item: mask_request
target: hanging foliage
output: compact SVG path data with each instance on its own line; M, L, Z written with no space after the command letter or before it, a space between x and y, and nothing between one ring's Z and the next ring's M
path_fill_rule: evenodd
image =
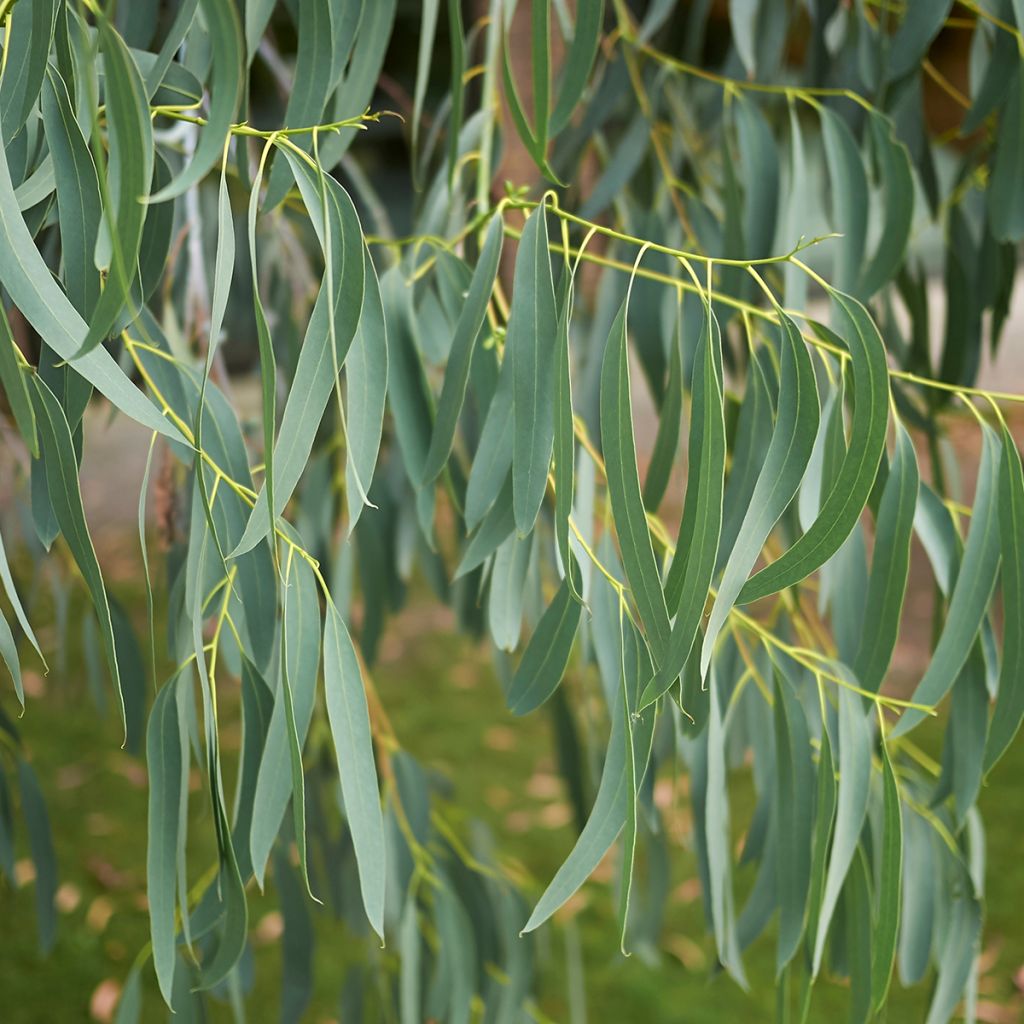
M283 912L284 1020L298 1020L310 1000L314 912L343 917L366 963L335 980L355 1020L516 1020L539 1013L535 942L614 847L618 928L607 947L656 946L675 844L656 785L685 786L706 919L722 967L744 986L746 948L774 941L781 1020L806 1020L819 976L848 977L852 1021L884 1008L894 969L906 984L934 977L928 1023L944 1022L975 985L983 919L984 849L976 796L1024 717L1024 475L1005 412L1024 397L977 388L978 369L1000 346L1024 227L1024 5L1008 0L917 3L705 3L612 0L397 4L396 0L144 0L0 1L0 418L25 534L4 514L0 654L14 682L0 704L0 852L21 836L35 865L39 943L54 942L57 872L45 799L15 719L24 706L21 660L43 658L25 578L40 564L91 599L110 694L149 778L147 892L152 941L132 966L117 1020L138 1020L145 971L177 1014L245 990L251 883L273 886ZM510 711L553 717L565 783L577 802L579 838L552 878L524 879L480 831L468 832L391 722L372 680L382 628L404 601L447 601L461 629L491 645ZM133 623L107 591L78 477L94 416L128 418L151 445L138 515L153 651L144 659ZM892 672L915 536L926 552L936 600L933 649L912 686ZM961 489L946 430L965 421L980 440L977 485ZM971 55L967 85L954 84L929 55L947 35ZM145 512L151 466L163 466L161 555ZM202 827L215 838L216 861L197 863L188 832ZM753 815L729 803L738 774L753 778ZM918 734L946 728L941 765L921 753ZM953 125L937 126L926 99L953 104ZM741 862L757 866L749 891L733 884ZM944 288L943 313L933 313L929 280ZM239 752L221 749L225 730L243 735Z

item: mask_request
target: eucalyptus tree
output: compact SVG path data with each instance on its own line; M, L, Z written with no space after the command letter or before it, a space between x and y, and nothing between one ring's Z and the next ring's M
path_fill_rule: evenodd
M684 772L703 906L720 965L743 985L746 948L774 942L781 1018L806 1020L819 976L849 976L852 1020L884 1009L894 969L905 985L933 977L927 1021L944 1021L976 994L986 865L978 789L1014 739L1024 710L1024 475L1004 413L1024 397L975 386L1006 325L1024 219L1024 5L1014 0L736 2L591 0L398 5L395 0L4 1L0 117L0 354L4 431L30 536L1 548L0 651L13 679L0 718L0 867L10 876L12 841L26 842L35 860L39 938L53 942L55 871L43 795L14 719L24 703L19 658L44 659L20 572L66 548L66 586L87 591L128 746L144 752L149 774L147 889L151 939L128 974L118 1019L137 1019L144 976L186 1017L210 998L243 1002L250 893L270 880L285 908L285 1018L300 1017L308 999L312 897L347 922L364 965L337 979L354 1019L516 1020L539 1015L535 939L612 850L619 926L607 947L658 947L675 843L654 788ZM559 762L578 808L579 839L553 878L525 882L483 833L452 824L448 801L403 744L373 686L373 666L387 618L407 600L448 602L460 627L489 646L506 705L518 716L555 709ZM83 506L78 469L95 423L90 406L151 438L138 518L152 657L106 589ZM891 672L915 536L935 582L934 648L911 687ZM949 426L977 434L981 455L972 498L960 488ZM146 492L154 463L162 469L166 554L151 554ZM190 806L204 804L218 856L208 865L186 855ZM954 83L938 57L951 46L967 56L967 75ZM944 729L941 763L923 754L918 735ZM753 814L729 812L737 784L754 789ZM755 880L740 900L738 863L755 865ZM929 113L937 95L953 106L948 125ZM223 730L241 727L241 750L221 749ZM654 422L653 443L638 445L635 427ZM245 378L260 381L255 402L241 400Z

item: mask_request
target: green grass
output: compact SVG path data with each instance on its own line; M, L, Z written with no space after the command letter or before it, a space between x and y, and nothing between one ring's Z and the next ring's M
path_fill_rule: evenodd
M52 672L18 724L49 801L63 890L57 945L49 957L41 958L36 946L32 884L0 888L0 1019L7 1024L88 1020L90 999L104 980L122 981L148 934L144 895L146 790L142 763L119 749L120 729L112 714L97 713L72 653L65 679ZM550 719L545 710L521 720L508 714L485 650L454 633L430 611L408 612L390 626L374 679L399 737L408 750L449 780L454 798L447 814L460 829L470 816L483 820L493 832L500 856L530 877L535 898L572 845L574 832L555 770ZM694 863L684 841L673 845L672 895L665 916L662 953L624 958L618 950L614 886L591 881L573 907L585 974L586 1001L591 1021L704 1022L772 1020L775 1000L774 945L768 934L745 957L752 988L747 994L725 975L712 973L713 946L705 935ZM981 795L981 808L988 831L988 907L984 946L996 954L983 979L982 998L1005 1004L1013 995L1012 974L1024 960L1024 937L1017 911L1024 885L1024 796L1017 782L1024 767L1024 749L1018 743ZM273 936L274 897L252 891L251 916L256 928L254 989L245 1002L249 1021L278 1020L280 953ZM352 937L325 914L317 914L316 990L308 1021L336 1020L343 963L353 947ZM542 937L542 1008L555 1021L570 1021L566 928L549 926ZM193 792L189 860L196 870L213 860L213 828L201 791ZM830 1023L846 1017L846 991L841 984L824 982L816 993L810 1019ZM894 982L889 1022L924 1020L928 986L905 992ZM144 1020L163 1019L152 971L146 968ZM736 778L735 819L746 820L752 799L744 777ZM227 720L238 711L228 692L221 714ZM212 1020L232 1019L223 1004L213 1011ZM753 879L742 871L737 884L743 893ZM237 730L228 729L226 747L237 742Z

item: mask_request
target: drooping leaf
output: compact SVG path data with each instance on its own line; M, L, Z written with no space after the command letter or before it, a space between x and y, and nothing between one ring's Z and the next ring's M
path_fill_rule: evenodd
M963 558L950 601L943 631L928 667L912 695L914 703L932 707L949 691L969 654L982 623L998 572L1000 556L999 485L1000 439L986 424L983 430L983 445L973 513ZM925 711L908 708L892 731L895 737L905 734L925 717Z
M99 295L99 275L93 265L93 257L100 224L102 208L95 167L87 144L75 119L65 83L52 68L47 75L42 94L42 112L47 141L54 164L63 263L68 297L82 317L88 319L95 308Z
M16 353L16 345L6 313L0 303L0 383L14 419L22 438L33 457L37 458L39 454L35 418L25 373L19 365Z
M611 732L597 794L588 821L570 853L538 901L522 931L526 934L536 929L555 913L582 885L600 862L625 825L633 796L631 792L631 778L626 759L632 755L627 733L628 726L624 714L611 713ZM634 646L641 641L630 626L625 634ZM616 674L631 660L623 650ZM632 747L643 747L645 743L637 742ZM653 722L653 715L648 714L648 719Z
M497 387L490 403L468 480L465 505L466 529L474 530L494 504L499 495L512 462L512 445L508 443L508 437L513 427L513 368L511 359L507 353L499 371Z
M131 287L136 275L149 189L153 178L154 148L148 103L140 71L122 38L105 17L99 17L97 25L105 77L105 110L110 152L106 167L100 164L100 192L103 198L103 229L96 248L97 254L109 255L109 269L104 287L90 315L88 332L76 356L80 358L94 349L108 336L131 297ZM99 148L94 148L95 160L100 161Z
M377 276L368 251L364 251L364 293L359 322L345 363L346 385L348 457L346 464L346 492L350 534L358 522L366 503L364 496L369 493L380 448L388 383L388 348L386 327Z
M826 940L838 900L857 847L868 804L871 763L870 733L861 699L849 689L839 688L839 776L834 835L830 852L823 894L817 919L813 951L813 973L817 973L821 965Z
M574 574L578 577L578 570L573 559L567 567L567 572L554 598L542 616L511 681L506 697L509 708L515 715L524 715L534 710L550 697L563 677L579 624L583 606L573 597L569 577Z
M817 433L819 417L818 397L813 368L803 340L795 323L781 309L776 311L782 325L782 353L777 417L763 465L737 536L736 544L728 558L706 629L701 655L701 673L706 675L716 640L770 532L793 498L804 476Z
M1000 122L1000 130L997 137L995 157L988 193L989 224L996 240L1017 242L1024 234L1024 203L1014 182L1018 181L1024 164L1024 76L1018 64L1014 69L1008 97Z
M918 497L919 473L913 444L903 425L897 421L895 451L881 499L877 521L872 567L865 604L865 617L860 643L852 666L860 686L872 692L879 692L895 647L909 571L910 545Z
M790 693L789 684L780 673L776 673L774 715L777 782L778 786L774 801L777 845L776 876L780 914L776 962L777 971L783 970L797 951L803 933L811 871L811 843L813 826L814 794L810 743L804 710Z
M1001 583L1004 619L1002 657L996 703L989 726L984 758L985 771L990 770L1009 747L1024 717L1024 546L1024 474L1018 449L1007 428L1003 424L998 489L999 540L1001 561Z
M721 378L721 335L713 310L706 306L704 331L695 357L689 444L689 478L676 551L665 585L665 599L675 614L666 654L654 677L643 690L640 707L648 705L670 687L683 669L697 636L716 563L721 529L726 447Z
M831 185L832 219L836 229L843 237L837 240L838 250L835 277L837 287L843 291L851 292L855 289L862 264L866 230L866 218L864 214L868 204L867 181L860 153L850 130L839 116L827 108L820 110L824 147Z
M296 487L308 459L322 417L336 383L336 371L343 367L359 323L364 293L364 254L358 218L348 193L332 178L328 178L326 212L321 201L317 175L296 157L292 166L312 223L323 247L331 248L333 280L324 279L307 328L289 395L286 401L276 442L272 444L274 458L267 463L273 477L273 517L280 515ZM261 301L257 313L264 395L265 436L268 444L273 436L274 384L274 358ZM251 549L270 532L267 489L262 487L243 536L233 554L237 555ZM258 191L254 188L250 211L250 248L255 246L255 199ZM374 305L367 326L376 342L380 342ZM256 257L253 251L253 273L256 280ZM333 322L328 306L334 300ZM325 212L329 223L325 232Z
M285 112L285 125L294 128L310 127L320 121L332 87L332 69L334 58L331 6L329 0L306 0L298 6L298 39L294 74ZM273 209L283 200L295 171L293 159L286 162L278 160L271 171L266 198L266 209ZM291 142L302 150L310 150L311 144L309 136L298 136ZM289 156L294 156L294 151L288 150ZM240 44L235 52L240 53Z
M550 133L555 136L567 125L586 87L598 48L604 15L604 0L581 0L576 7L576 20L572 40L564 61L564 69L559 85L557 97L550 119Z
M24 691L21 672L20 661L14 636L5 616L0 611L0 657L6 665L12 678L16 695L20 705L24 708Z
M439 475L451 451L459 415L464 401L474 350L481 332L498 268L503 238L503 224L501 216L497 215L492 219L460 313L448 358L444 382L440 396L424 473L424 483L430 483Z
M338 765L347 819L357 859L364 906L373 929L383 938L384 932L385 866L384 829L366 698L360 666L346 626L332 603L327 609L324 627L324 676L327 708Z
M4 44L4 73L0 83L0 121L3 145L8 145L23 128L39 95L44 80L48 56L53 38L58 5L57 0L21 0L18 7L9 9Z
M870 128L880 168L880 176L885 192L885 202L882 234L871 258L863 268L858 289L859 294L869 298L892 278L903 261L910 234L914 211L914 184L909 155L904 145L896 139L892 124L881 114L873 109L870 120Z
M627 578L654 653L655 662L659 663L668 646L670 630L666 601L653 551L641 494L633 433L632 408L627 350L628 297L620 307L609 333L602 366L600 395L602 448L605 460L612 513Z
M35 405L41 445L41 456L45 470L47 486L55 517L87 585L101 628L108 664L118 701L123 725L127 727L116 653L116 647L108 600L100 568L85 518L71 433L64 413L58 401L40 377L33 378Z
M191 159L181 173L149 199L154 203L166 201L182 194L200 180L214 165L222 153L241 96L243 81L244 39L234 0L200 0L201 10L212 51L209 116L199 136L199 140ZM313 4L302 4L303 8L317 6Z
M514 288L507 335L507 357L512 359L513 423L512 449L513 495L516 529L522 535L533 529L545 491L554 438L553 404L555 372L555 350L550 340L557 335L557 314L548 247L546 207L543 203L529 217L521 237L515 263ZM537 4L546 9L547 3Z
M178 715L178 680L175 676L161 688L151 710L147 734L147 765L149 782L148 836L146 878L153 961L161 994L170 1003L176 958L177 863L184 836L179 834L179 809L181 797L182 763L188 752L181 743L184 737Z
M100 347L76 358L88 334L88 327L48 270L18 209L6 156L0 152L0 280L20 310L47 344L64 360L75 359L74 369L111 401L117 409L147 427L177 441L183 440L180 431L160 413L130 381L108 352Z
M833 307L851 357L854 397L854 408L850 434L859 441L850 447L843 459L831 489L822 503L818 516L802 536L780 557L750 578L739 594L737 603L748 603L797 583L823 564L839 549L857 521L870 493L884 447L888 417L889 381L884 348L877 328L861 304L840 292L833 292Z
M886 744L881 743L883 799L882 832L880 839L879 882L877 900L877 919L873 937L871 981L872 1005L876 1010L885 1004L895 960L900 921L902 872L903 868L903 831L899 792Z

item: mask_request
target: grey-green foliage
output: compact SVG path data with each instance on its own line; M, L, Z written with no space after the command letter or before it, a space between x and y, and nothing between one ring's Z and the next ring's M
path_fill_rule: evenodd
M1024 718L1021 459L1002 410L1019 397L972 389L985 348L998 351L1024 232L1023 4L958 5L956 34L972 61L961 148L933 136L924 103L941 71L925 61L953 5L734 2L719 24L719 5L662 0L398 5L392 0L184 0L135 4L0 2L0 382L4 453L37 535L0 543L0 654L14 682L3 703L24 703L21 659L42 658L26 579L59 532L78 568L59 587L85 586L100 624L90 629L89 678L101 647L131 743L141 736L142 662L129 620L109 601L77 475L98 416L124 415L144 429L161 464L166 593L150 664L167 673L148 711L150 946L129 975L118 1021L139 1019L143 962L151 958L163 997L181 1014L246 985L247 883L271 881L283 905L283 1019L298 1019L311 999L315 912L341 916L367 957L337 983L344 1006L368 1019L469 1021L478 994L490 1020L519 1020L537 993L531 934L567 902L619 839L618 909L622 948L659 942L672 835L652 794L685 764L703 904L721 964L744 985L743 953L776 918L781 1013L807 1017L819 974L848 975L855 1022L884 1006L894 966L907 984L936 974L928 1021L947 1021L973 977L981 936L984 851L975 798ZM387 616L427 586L454 607L460 629L491 639L511 712L549 714L579 836L562 868L536 886L514 881L483 831L453 832L435 782L401 746L370 675ZM45 800L20 733L0 704L0 871L11 876L16 841L35 861L39 940L54 941L56 871ZM926 550L937 587L935 659L920 665L918 686L891 675L914 536ZM976 415L981 466L975 491L964 494L940 459L947 422ZM937 779L910 745L948 693L954 710ZM735 765L751 765L757 810L743 822L730 795ZM941 276L946 293L941 349L933 350L927 277ZM411 126L382 115L398 93L374 89L383 72L409 89ZM740 906L732 835L739 827L757 880ZM227 371L260 379L258 412L242 406ZM193 863L188 828L214 834L216 863ZM219 737L240 724L237 771ZM521 21L530 45L510 44ZM408 141L410 168L393 158Z

